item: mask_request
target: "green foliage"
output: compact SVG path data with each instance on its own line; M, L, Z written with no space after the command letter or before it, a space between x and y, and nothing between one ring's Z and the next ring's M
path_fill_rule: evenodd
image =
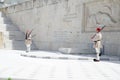
M9 77L7 80L11 80L13 79Z

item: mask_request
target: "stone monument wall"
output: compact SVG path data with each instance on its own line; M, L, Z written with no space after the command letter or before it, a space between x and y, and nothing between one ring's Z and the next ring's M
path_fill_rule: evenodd
M95 33L95 30L98 24L104 25L106 26L102 32L103 36L104 53L110 55L120 55L120 6L120 0L32 0L19 4L3 8L2 10L5 12L8 17L12 19L12 20L20 29L20 30L24 32L29 29L34 29L32 34L35 35L33 34L37 35L32 39L40 50L49 50L56 51L60 49L61 48L71 48L71 53L93 53L95 52L92 46L91 36Z
M0 32L0 48L3 48L4 47L3 38L3 34L4 33Z

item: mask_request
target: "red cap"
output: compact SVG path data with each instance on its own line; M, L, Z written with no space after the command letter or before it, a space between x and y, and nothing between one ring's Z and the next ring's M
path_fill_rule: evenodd
M102 29L98 27L97 29L96 27L96 31L100 32L101 30Z

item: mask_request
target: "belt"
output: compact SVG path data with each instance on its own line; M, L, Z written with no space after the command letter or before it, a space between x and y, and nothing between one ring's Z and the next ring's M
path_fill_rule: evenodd
M98 41L93 41L95 42L100 41L102 40L96 40Z

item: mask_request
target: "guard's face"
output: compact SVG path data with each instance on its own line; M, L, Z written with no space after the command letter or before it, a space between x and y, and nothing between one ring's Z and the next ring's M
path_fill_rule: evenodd
M101 30L102 29L98 28L97 27L96 32L100 32Z
M96 30L97 33L101 31Z

